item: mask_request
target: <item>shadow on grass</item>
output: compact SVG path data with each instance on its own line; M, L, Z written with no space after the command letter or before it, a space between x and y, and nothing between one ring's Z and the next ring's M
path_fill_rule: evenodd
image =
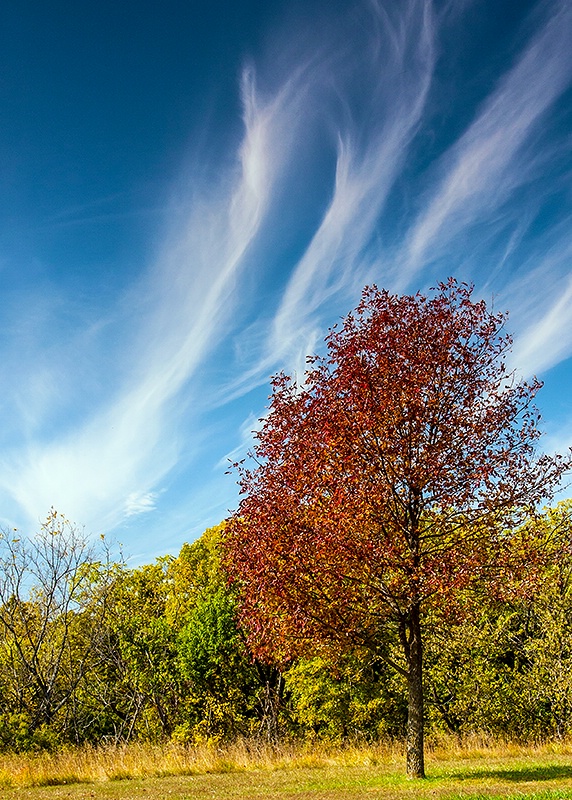
M561 779L572 778L572 765L540 765L538 766L523 766L519 768L505 769L500 768L496 769L478 769L454 773L449 773L449 776L460 780L490 778L497 778L512 782L532 782L556 780Z

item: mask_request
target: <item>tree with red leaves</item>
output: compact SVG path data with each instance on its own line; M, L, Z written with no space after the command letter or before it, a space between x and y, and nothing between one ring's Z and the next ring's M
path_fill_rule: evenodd
M515 546L519 523L549 497L572 462L571 458L537 454L539 415L532 403L541 383L518 381L504 363L513 341L504 331L505 315L489 313L485 303L472 300L472 287L449 280L428 295L401 296L366 287L358 308L328 334L326 357L311 357L303 386L281 373L274 379L270 407L256 438L253 469L238 463L242 500L226 529L226 567L242 593L242 621L249 632L251 647L258 656L286 658L302 652L318 640L346 648L364 646L388 661L384 646L389 629L398 633L403 658L389 663L406 678L408 688L407 771L411 777L424 777L422 649L423 614L429 603L453 604L456 596L476 582L503 583L526 557L526 540Z

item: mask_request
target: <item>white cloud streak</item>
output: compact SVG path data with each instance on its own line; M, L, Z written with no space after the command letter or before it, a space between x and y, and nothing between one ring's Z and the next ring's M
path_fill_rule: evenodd
M572 245L563 247L548 253L519 280L514 280L503 292L503 301L511 306L511 320L516 322L515 344L511 358L511 366L528 377L543 374L572 354L572 272L570 268L572 261Z
M316 330L315 314L329 297L344 288L349 295L361 278L359 268L364 249L370 240L376 223L407 155L408 147L418 128L430 87L434 62L434 34L431 4L423 1L405 3L398 18L393 20L381 3L371 2L371 37L363 54L365 69L374 77L369 92L368 108L371 128L365 144L361 146L359 124L350 115L339 134L336 174L332 198L320 225L303 256L294 270L273 323L268 353L281 359L293 355L300 371L305 353L311 352L321 330Z
M26 449L5 453L0 463L0 486L7 500L13 501L32 523L54 506L65 511L70 518L108 529L135 512L153 509L152 491L173 468L181 454L177 430L185 404L178 403L179 395L215 345L229 332L238 296L233 294L244 257L258 232L274 187L288 158L289 120L284 116L281 97L263 106L256 96L251 75L246 72L242 88L245 134L240 148L236 176L229 176L217 194L208 193L198 202L195 196L187 215L168 236L155 265L138 288L130 292L125 302L131 315L133 306L142 309L142 318L130 338L128 352L118 348L127 379L108 400L51 442L32 439ZM284 142L279 153L269 148L269 129ZM193 449L193 441L184 443L187 449ZM56 383L49 375L47 383Z
M342 24L340 40L334 39L330 50L323 44L319 57L309 57L303 69L295 69L284 81L276 99L299 135L298 147L308 147L304 137L317 105L321 106L337 145L336 165L330 198L320 223L291 274L267 333L257 361L228 389L226 400L267 379L269 372L282 365L295 372L303 372L305 357L322 335L324 306L331 299L353 297L364 278L364 251L371 239L377 222L407 156L409 146L417 131L431 84L434 61L434 23L431 0L408 0L389 13L383 2L371 0L359 21L367 33L365 41L345 43L346 31ZM356 86L367 86L367 97L357 111L347 100ZM280 139L274 139L273 150L280 151ZM305 119L305 128L298 129L300 117Z
M406 284L428 262L440 255L457 235L483 218L489 219L520 185L527 181L534 166L524 146L537 131L540 122L570 83L572 72L572 6L565 1L551 5L546 24L531 41L510 71L506 74L465 133L442 158L443 178L410 230L403 254L402 278Z

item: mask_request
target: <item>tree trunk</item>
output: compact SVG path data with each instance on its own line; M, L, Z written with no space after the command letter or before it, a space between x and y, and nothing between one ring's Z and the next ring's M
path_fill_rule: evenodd
M257 671L260 679L264 684L264 693L261 704L261 716L259 728L260 733L267 742L273 744L277 743L280 738L280 710L285 686L283 677L279 669L274 667L269 667L256 660Z
M406 629L404 639L405 652L408 669L407 679L408 691L408 713L406 751L407 776L411 778L425 778L424 759L424 719L423 696L422 667L422 648L420 614L420 606L416 603L409 613L405 622Z

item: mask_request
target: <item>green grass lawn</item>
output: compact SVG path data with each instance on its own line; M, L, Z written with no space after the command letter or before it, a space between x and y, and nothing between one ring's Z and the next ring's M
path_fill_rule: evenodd
M50 786L6 786L0 790L1 800L41 800L103 798L118 800L254 800L351 800L370 798L393 800L483 798L499 798L547 800L572 800L572 749L568 747L553 748L547 746L529 750L507 747L506 753L499 747L462 751L438 750L428 756L426 781L405 779L403 759L397 753L388 751L369 758L370 763L351 763L352 758L331 756L315 759L315 765L303 765L304 758L291 758L289 762L268 760L263 766L241 765L228 761L221 771L96 781L87 783L68 783Z

